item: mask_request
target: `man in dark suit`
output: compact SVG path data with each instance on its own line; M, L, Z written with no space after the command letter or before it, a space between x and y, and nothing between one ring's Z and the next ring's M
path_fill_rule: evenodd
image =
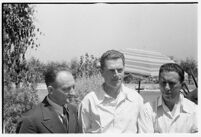
M77 110L77 109L74 105L70 104L69 99L70 97L74 96L74 90L75 82L71 72L65 69L55 68L51 67L46 71L45 76L45 82L47 86L48 94L41 103L40 103L34 108L25 114L24 115L19 123L19 125L17 129L17 133L78 133Z

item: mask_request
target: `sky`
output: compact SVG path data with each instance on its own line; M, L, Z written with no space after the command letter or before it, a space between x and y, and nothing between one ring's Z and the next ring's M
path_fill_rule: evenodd
M197 60L197 47L198 43L197 28L198 30L197 8L197 4L36 4L35 8L37 12L35 15L36 18L35 23L43 34L38 36L39 40L40 46L37 50L28 50L27 55L27 59L33 56L43 62L56 61L62 62L64 61L69 62L73 59L79 59L80 56L86 53L99 57L106 51L112 49L120 50L121 49L129 48L160 52L165 55L172 56L176 59L183 60L189 57L191 57Z

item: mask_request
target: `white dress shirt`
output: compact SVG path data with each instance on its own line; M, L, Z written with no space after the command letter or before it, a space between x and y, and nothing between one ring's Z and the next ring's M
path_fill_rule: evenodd
M161 96L158 97L156 101L149 103L151 102L146 103L143 110L139 118L139 128L140 132L145 133L154 133L152 132L159 133L193 133L198 131L197 122L197 105L192 102L184 97L181 93L180 98L178 103L174 105L174 107L172 111L170 111L163 101Z
M120 92L116 99L113 98L106 94L101 85L96 91L89 92L82 101L79 107L79 122L82 126L82 131L85 133L137 133L138 130L137 121L140 110L143 106L143 98L134 90L130 89L126 87L122 84L122 86L120 90Z

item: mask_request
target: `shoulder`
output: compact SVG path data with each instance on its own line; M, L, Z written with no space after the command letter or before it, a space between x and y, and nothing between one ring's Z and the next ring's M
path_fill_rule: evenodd
M39 104L33 107L33 108L26 112L22 114L20 118L18 120L17 124L16 133L19 133L20 131L20 129L23 125L23 128L30 126L32 126L36 124L39 119L41 119L42 116L41 107L42 104L40 102Z
M183 109L189 113L193 113L197 112L198 107L197 106L194 102L190 101L189 99L183 98L183 103L182 101Z
M82 104L85 103L83 104L95 103L95 104L101 101L102 99L103 101L104 96L104 92L102 86L98 86L100 87L97 87L97 89L89 92L83 99L81 102Z
M143 106L144 110L151 112L149 113L153 112L155 107L156 107L155 102L156 101L151 101L153 102L146 102Z
M21 116L25 117L29 117L38 116L41 111L41 105L43 104L39 103L38 105L34 106L33 107L33 108L28 111L22 114L24 115Z
M143 110L148 114L151 115L155 116L153 115L157 115L157 111L158 107L157 100L160 98L158 98L155 100L150 102L146 102L143 106Z
M125 92L127 94L128 98L134 101L136 101L136 100L141 103L143 103L143 99L141 95L135 90L128 87L124 85L123 86L123 92Z
M17 121L20 123L24 122L23 123L23 124L28 125L35 123L36 123L42 119L42 115L41 106L42 104L41 103L39 104L38 105L34 107L30 110L22 114L21 118Z
M83 99L81 102L82 103L88 103L95 99L96 97L97 99L96 94L94 91L90 91Z

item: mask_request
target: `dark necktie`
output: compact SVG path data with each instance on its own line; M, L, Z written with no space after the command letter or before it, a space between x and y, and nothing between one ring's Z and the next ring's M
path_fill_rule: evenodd
M63 107L63 117L62 115L63 124L66 130L68 131L68 113L65 107Z

